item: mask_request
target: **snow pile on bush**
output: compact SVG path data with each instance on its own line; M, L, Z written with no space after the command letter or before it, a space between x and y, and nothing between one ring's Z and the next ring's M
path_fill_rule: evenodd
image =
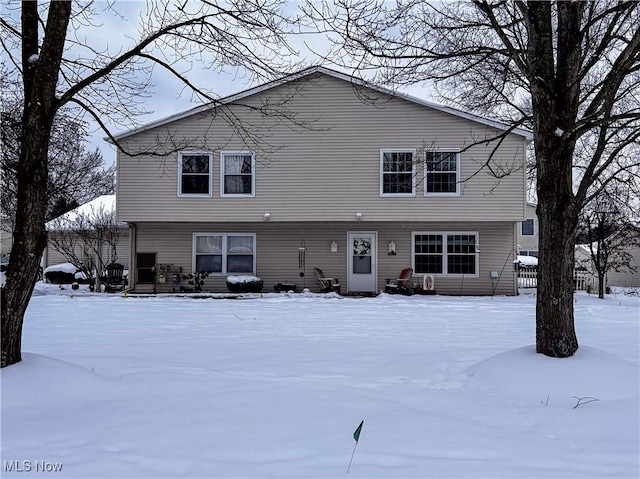
M47 282L57 284L70 284L79 279L85 279L85 275L81 272L79 272L77 267L71 263L62 263L47 267L44 271L44 277Z
M240 275L238 276L230 276L226 279L228 291L236 293L256 293L261 291L263 287L263 280L258 277L250 275Z
M538 265L538 258L536 257L530 256L526 256L518 255L516 260L521 266L532 267L537 267Z

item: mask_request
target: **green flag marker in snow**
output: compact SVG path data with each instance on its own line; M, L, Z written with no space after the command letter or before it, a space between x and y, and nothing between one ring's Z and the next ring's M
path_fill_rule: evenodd
M364 421L363 419L355 431L353 435L354 438L356 442L357 443L359 439L361 431L363 426Z
M353 434L353 438L355 439L355 443L351 458L349 464L347 471L348 474L349 472L355 452L357 446L361 431L363 426L364 421L363 419Z

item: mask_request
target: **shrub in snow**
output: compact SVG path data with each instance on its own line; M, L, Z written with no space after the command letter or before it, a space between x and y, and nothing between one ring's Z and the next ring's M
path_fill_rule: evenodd
M227 287L230 292L237 293L256 293L261 291L263 287L263 281L261 278L254 276L229 276L226 281Z
M74 264L67 262L68 263L63 263L52 265L44 269L44 273L53 272L57 271L58 272L64 272L74 274L79 270Z
M76 266L70 263L63 263L54 265L44 268L44 277L47 282L55 284L70 284L76 281L76 272L79 270Z
M536 257L530 256L526 256L518 255L516 261L520 268L523 269L533 269L537 268L538 264L538 258Z
M56 284L71 284L75 282L81 284L92 283L92 278L90 278L83 272L79 270L76 266L71 263L63 263L59 264L53 265L44 269L43 274L45 282Z
M75 282L75 273L70 273L63 271L49 271L44 273L45 278L47 282L55 284L70 284Z
M181 292L201 292L204 284L204 280L208 277L209 273L207 272L198 272L194 273L191 273L187 275L183 275L182 279L187 281L190 286L181 286L180 289Z

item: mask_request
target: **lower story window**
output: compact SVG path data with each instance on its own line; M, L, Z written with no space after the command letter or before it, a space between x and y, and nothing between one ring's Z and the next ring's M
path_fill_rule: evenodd
M415 232L412 239L413 247L413 267L415 274L458 275L478 275L478 253L477 249L478 239L478 233L457 232L447 233Z
M216 274L255 273L255 234L209 233L193 233L193 271L206 272Z

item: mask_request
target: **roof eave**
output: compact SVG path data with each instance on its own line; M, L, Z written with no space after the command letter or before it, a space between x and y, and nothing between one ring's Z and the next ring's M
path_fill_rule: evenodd
M313 66L283 77L220 99L149 123L112 137L117 141L142 132L221 106L232 103L247 97L316 73L320 73L365 87L424 106L488 126L500 130L510 130L509 126L497 121L485 118L472 113L456 109L386 88L346 74L320 66ZM522 137L529 142L533 140L533 133L527 130L519 128L512 128L510 132ZM111 142L111 138L105 138L106 141Z

